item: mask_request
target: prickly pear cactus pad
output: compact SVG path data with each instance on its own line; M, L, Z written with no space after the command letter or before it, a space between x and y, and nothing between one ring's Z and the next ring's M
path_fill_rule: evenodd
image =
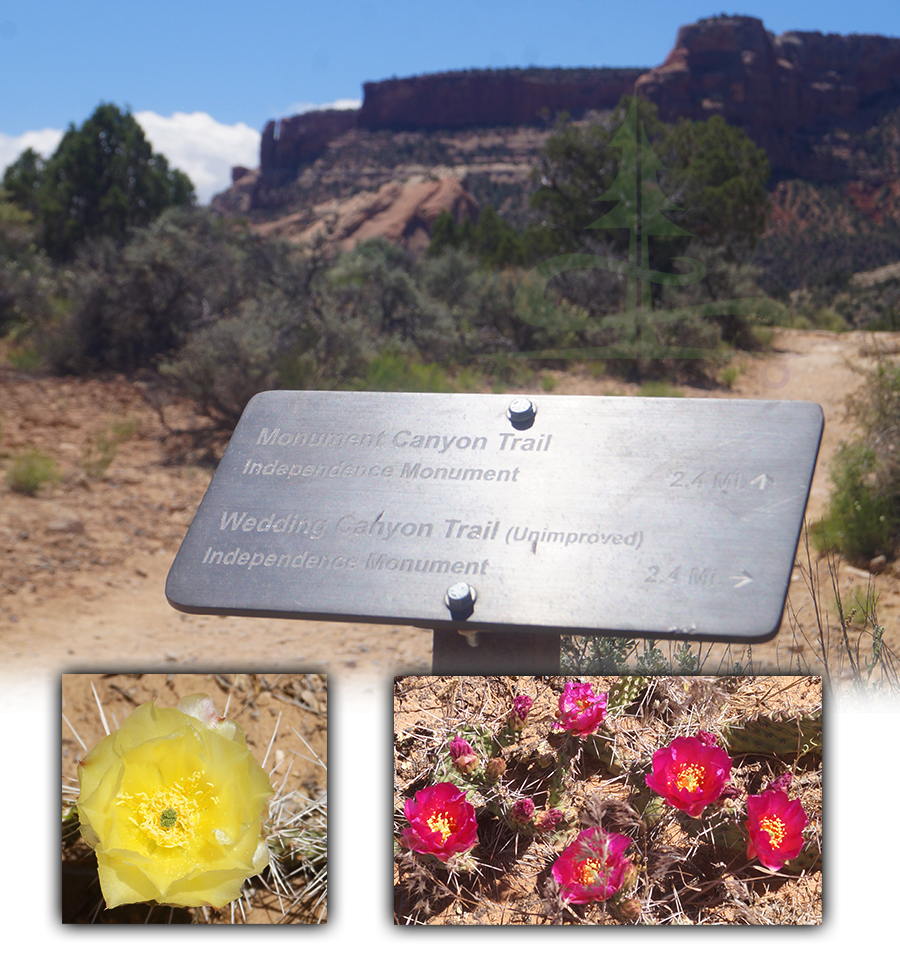
M646 924L819 924L822 917L822 684L815 676L640 676L580 677L487 676L481 677L411 676L394 679L394 880L396 924ZM466 851L429 854L409 849L408 818L418 793L449 782L475 811L478 835ZM454 818L433 818L433 837L449 842ZM591 717L579 718L579 703Z

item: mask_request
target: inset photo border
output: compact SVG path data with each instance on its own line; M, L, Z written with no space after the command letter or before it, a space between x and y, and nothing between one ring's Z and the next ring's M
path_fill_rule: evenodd
M822 682L819 676L625 676L576 679L557 676L410 676L394 679L394 922L399 925L481 924L814 925L822 924Z
M63 674L61 679L62 835L62 922L67 923L169 923L320 924L327 920L327 678L318 674L105 674Z

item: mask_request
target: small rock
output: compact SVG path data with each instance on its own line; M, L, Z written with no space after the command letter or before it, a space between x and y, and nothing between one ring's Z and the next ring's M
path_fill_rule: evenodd
M64 516L53 520L47 524L47 531L53 533L68 533L79 534L84 532L84 525L79 519L69 516Z
M869 564L869 569L871 573L878 573L882 571L886 565L887 561L886 557L883 555L879 555L872 559Z

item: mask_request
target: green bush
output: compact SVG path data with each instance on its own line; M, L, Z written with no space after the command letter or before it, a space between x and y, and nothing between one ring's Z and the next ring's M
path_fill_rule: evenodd
M133 419L126 419L114 423L106 429L95 434L87 443L82 454L81 466L89 480L97 480L103 477L117 454L120 445L134 435L137 426Z
M248 401L258 392L276 388L279 383L279 364L283 360L289 334L284 313L270 302L250 302L234 316L219 320L197 330L171 360L160 365L160 372L168 379L177 383L180 390L195 401L202 413L226 428L234 428Z
M813 540L820 549L838 551L851 560L866 560L882 554L891 556L896 545L900 521L900 499L895 492L884 492L878 488L878 456L874 450L860 442L842 446L836 455L831 472L834 485L824 517L813 529Z
M7 484L12 491L27 496L35 496L44 486L56 484L60 476L60 471L57 462L50 456L34 449L29 449L19 454L13 458L6 474Z
M847 330L847 322L838 312L831 308L821 308L816 313L814 319L815 327L830 331L839 332Z
M436 363L423 364L407 355L389 349L370 361L362 376L353 380L350 387L355 390L391 392L425 392L442 393L454 391L445 369Z
M852 560L870 559L876 555L894 556L900 544L900 382L900 364L884 358L866 375L863 386L848 403L848 412L859 423L860 437L838 449L832 469L833 489L823 521L814 538L821 548L836 550Z

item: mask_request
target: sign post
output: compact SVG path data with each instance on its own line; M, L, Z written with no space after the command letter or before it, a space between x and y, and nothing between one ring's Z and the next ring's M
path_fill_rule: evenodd
M492 672L526 671L530 652L536 671L557 671L560 633L755 644L773 638L780 624L823 427L819 405L804 402L559 396L528 399L509 396L276 391L259 394L248 404L168 575L166 594L171 604L184 612L413 625L434 630L436 671L481 672L481 658Z

